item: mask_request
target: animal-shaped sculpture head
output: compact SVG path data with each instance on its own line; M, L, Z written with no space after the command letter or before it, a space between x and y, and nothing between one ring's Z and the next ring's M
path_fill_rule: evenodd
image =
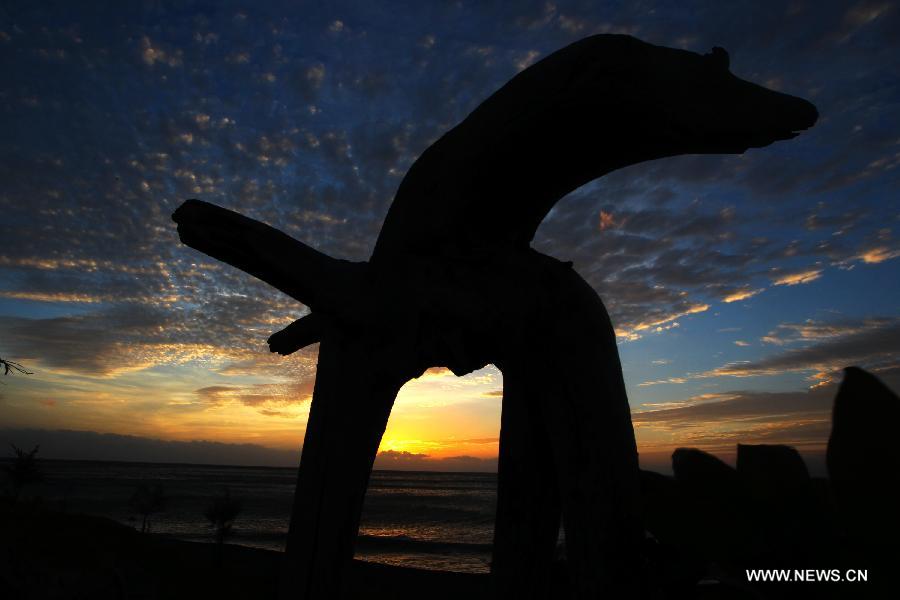
M596 35L555 52L517 75L424 153L405 177L385 222L372 261L396 254L484 256L509 247L526 248L547 212L566 193L613 170L639 162L682 154L705 153L738 153L788 138L816 123L817 111L810 102L747 82L730 73L728 53L717 47L706 55L653 45L624 35Z
M651 45L626 36L599 36L583 40L586 55L605 58L591 62L583 69L586 79L582 84L586 96L600 101L599 109L617 117L617 123L597 121L598 125L612 129L624 139L640 138L642 145L657 144L661 152L688 153L739 153L793 137L801 130L811 127L819 116L815 107L806 100L768 89L740 78L730 72L730 57L724 49L717 47L702 55L688 51Z

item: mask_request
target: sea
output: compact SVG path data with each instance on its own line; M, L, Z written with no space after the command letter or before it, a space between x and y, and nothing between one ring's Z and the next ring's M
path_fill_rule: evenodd
M166 511L150 517L150 532L190 541L213 542L213 532L203 513L213 498L227 491L242 505L227 543L279 551L284 550L296 477L296 468L222 466L84 461L42 460L43 482L27 486L23 497L58 510L102 516L139 529L142 521L129 502L137 487L161 485L166 502ZM488 573L496 503L496 475L492 473L470 473L373 471L367 491L356 550L356 559L426 569L474 573Z

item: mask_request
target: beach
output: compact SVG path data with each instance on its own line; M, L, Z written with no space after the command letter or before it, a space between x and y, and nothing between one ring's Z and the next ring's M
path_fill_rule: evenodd
M86 461L42 460L45 481L27 488L26 495L52 510L105 517L127 527L140 529L141 518L128 502L137 487L161 485L166 502L166 510L150 516L149 529L154 535L192 542L213 542L213 533L203 513L211 498L227 490L243 507L227 543L261 550L284 551L297 469L287 468ZM361 560L390 565L467 573L488 573L496 496L496 475L488 473L445 473L374 471L367 494L356 555Z
M120 599L185 599L276 598L283 553L227 543L218 554L214 544L184 541L154 534L142 534L134 529L103 517L63 513L27 503L15 504L3 499L0 504L0 596L6 600L45 598ZM342 598L457 598L463 595L471 599L488 597L488 575L442 572L393 566L354 560Z

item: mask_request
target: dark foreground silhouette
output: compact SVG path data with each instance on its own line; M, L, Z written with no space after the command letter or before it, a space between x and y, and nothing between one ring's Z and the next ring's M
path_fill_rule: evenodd
M642 553L645 574L656 584L651 599L701 599L890 598L897 588L892 579L898 556L897 505L872 494L896 494L899 472L879 469L900 456L900 445L884 443L885 454L865 454L870 443L858 409L878 406L886 416L900 412L900 399L872 375L850 367L837 396L828 453L830 465L852 464L860 473L875 475L871 481L860 476L851 488L832 471L831 480L811 478L799 454L789 446L739 445L736 469L704 451L680 448L673 455L674 477L641 471L641 495L648 533ZM203 599L249 598L271 600L277 596L282 553L227 545L181 542L141 532L106 519L48 511L33 502L16 502L10 497L0 503L0 599ZM490 576L418 570L352 561L344 572L342 592L334 598L485 599L497 596ZM866 570L867 583L837 582L748 582L747 569L765 568L796 570ZM573 597L570 563L563 558L551 563L547 598Z
M847 368L834 403L831 435L827 449L829 479L812 479L800 455L793 448L781 445L738 445L736 469L697 449L677 449L673 456L674 479L644 473L643 496L648 529L659 543L657 552L671 551L682 567L694 561L694 568L683 568L680 576L687 577L683 595L688 598L700 572L727 585L738 598L891 598L898 589L892 575L900 558L897 493L900 488L900 446L892 436L900 411L900 398L873 375L855 367ZM843 578L847 569L867 571L867 583L748 583L746 570L763 568L838 570Z
M852 367L847 369L834 404L833 427L828 446L827 465L836 501L842 516L841 525L854 543L872 547L881 547L900 560L900 552L896 545L900 537L900 486L897 481L900 470L900 446L897 439L897 425L900 421L900 404L896 395L874 376L860 369Z
M332 598L344 586L344 572L351 559L368 477L396 395L403 384L430 367L447 366L458 376L492 363L504 372L497 510L492 571L498 597L549 597L555 544L561 518L564 525L570 587L578 597L650 593L641 553L643 542L637 452L613 329L602 301L569 264L534 251L529 245L539 224L557 201L572 190L611 171L643 161L688 153L737 153L793 137L816 122L817 111L809 102L746 82L729 73L728 54L719 47L704 55L650 45L628 36L599 35L572 44L521 72L421 155L401 182L369 262L351 263L328 257L264 224L198 200L188 200L172 215L183 243L252 274L308 306L312 312L270 338L271 351L287 354L321 341L315 389L304 445L289 533L283 598Z

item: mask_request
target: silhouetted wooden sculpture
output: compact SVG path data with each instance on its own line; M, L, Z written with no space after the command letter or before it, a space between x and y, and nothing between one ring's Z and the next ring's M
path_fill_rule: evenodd
M318 369L288 539L284 597L331 598L339 593L342 572L350 561L369 474L396 394L403 384L432 366L447 366L458 376L492 363L503 371L504 389L500 442L498 503L492 571L499 597L545 597L561 516L565 527L567 563L573 591L580 599L637 587L642 526L638 506L638 459L613 328L600 298L569 264L539 253L528 246L545 215L566 193L613 170L647 160L688 153L739 153L792 137L815 122L817 114L811 103L740 80L729 72L727 52L718 47L706 55L654 46L627 36L600 35L574 43L521 72L421 155L401 182L369 263L352 263L328 257L266 225L201 201L188 200L173 214L183 243L254 275L307 305L312 312L269 339L271 350L285 355L320 341Z

